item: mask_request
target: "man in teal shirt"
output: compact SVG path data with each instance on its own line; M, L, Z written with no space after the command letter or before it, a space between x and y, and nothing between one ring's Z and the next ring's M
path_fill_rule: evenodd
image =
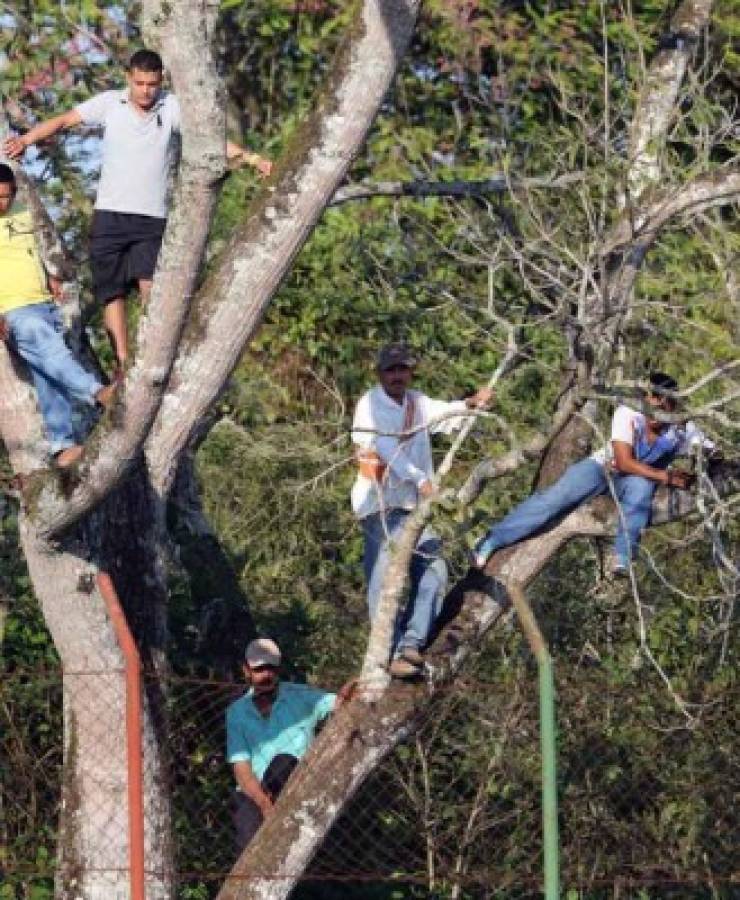
M227 761L232 764L237 785L234 815L238 848L243 851L272 809L275 801L298 762L306 753L321 722L350 695L351 688L348 684L337 695L301 684L279 681L281 654L275 642L267 638L250 641L245 653L244 674L251 686L248 692L229 706L226 713Z

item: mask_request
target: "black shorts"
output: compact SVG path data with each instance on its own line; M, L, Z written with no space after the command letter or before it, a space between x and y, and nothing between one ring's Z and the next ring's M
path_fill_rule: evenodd
M90 252L94 296L98 302L105 303L115 298L124 297L128 291L140 279L149 280L153 277L167 219L143 215L100 210L95 210L92 222Z

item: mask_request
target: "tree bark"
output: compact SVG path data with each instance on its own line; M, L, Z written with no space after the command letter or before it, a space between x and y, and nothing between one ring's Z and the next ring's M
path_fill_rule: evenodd
M218 396L245 347L259 325L268 304L361 147L408 45L419 4L418 0L366 0L361 5L336 56L326 86L311 115L291 141L270 182L228 244L218 268L201 289L187 327L165 399L145 448L153 483L160 494L166 494L175 475L175 462L209 407Z
M140 328L136 358L126 382L124 399L97 441L88 446L89 459L79 473L37 474L31 481L21 533L31 576L64 669L65 737L64 805L61 826L59 889L61 896L107 899L127 895L128 841L125 787L122 659L93 579L99 568L111 573L145 661L160 662L164 641L164 502L178 459L210 403L219 393L276 288L362 143L412 35L417 0L369 0L359 11L335 63L326 92L258 202L257 210L237 233L215 275L205 284L183 340L180 332L200 262L223 159L222 105L207 46L214 7L192 0L177 3L148 4L147 20L162 36L162 44L183 108L184 148L177 199L170 219L149 307ZM167 895L171 870L163 764L159 754L163 722L154 689L146 703L145 750L147 833L150 898ZM26 475L44 468L40 423L31 391L23 388L4 349L0 348L0 426L16 472ZM147 449L149 469L136 466L136 459L158 406L176 349L180 357Z
M81 556L79 543L73 542L68 550L51 549L39 536L26 517L21 524L21 542L39 603L63 665L64 762L58 842L57 897L78 900L108 900L129 895L130 881L125 709L126 705L125 662L94 580L98 566ZM151 703L145 702L143 728L144 797L146 829L147 897L164 900L170 896L172 869L167 795L163 790L164 772L159 750L161 740Z

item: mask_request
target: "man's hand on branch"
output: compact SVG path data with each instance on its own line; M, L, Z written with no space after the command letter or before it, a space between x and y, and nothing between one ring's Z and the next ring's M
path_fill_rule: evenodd
M62 281L50 275L48 278L49 289L54 299L58 303L63 302L63 285Z
M226 152L228 162L236 167L244 165L248 165L256 169L261 177L267 177L272 173L273 164L271 160L238 145L231 141L227 141Z
M2 152L9 158L15 160L19 159L28 145L24 135L20 135L7 138L2 145Z
M336 705L338 709L340 707L345 703L352 699L358 687L358 681L356 678L350 680L341 687L337 694L337 698Z
M418 491L421 497L426 499L432 497L436 493L436 489L433 483L429 480L424 480L418 487Z
M666 477L664 483L666 486L678 488L684 490L688 489L694 480L694 474L678 470L669 470L664 471Z
M494 397L494 393L492 389L487 387L482 387L477 392L466 399L466 404L469 409L485 409L489 407Z

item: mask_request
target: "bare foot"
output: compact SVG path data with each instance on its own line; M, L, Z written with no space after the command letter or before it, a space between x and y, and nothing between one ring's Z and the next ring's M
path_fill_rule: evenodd
M55 455L54 459L56 467L60 469L65 469L79 462L82 458L84 454L84 447L81 445L76 445L64 449Z
M116 393L120 385L120 379L115 379L112 383L99 389L95 395L96 402L107 409L111 406L115 398Z

